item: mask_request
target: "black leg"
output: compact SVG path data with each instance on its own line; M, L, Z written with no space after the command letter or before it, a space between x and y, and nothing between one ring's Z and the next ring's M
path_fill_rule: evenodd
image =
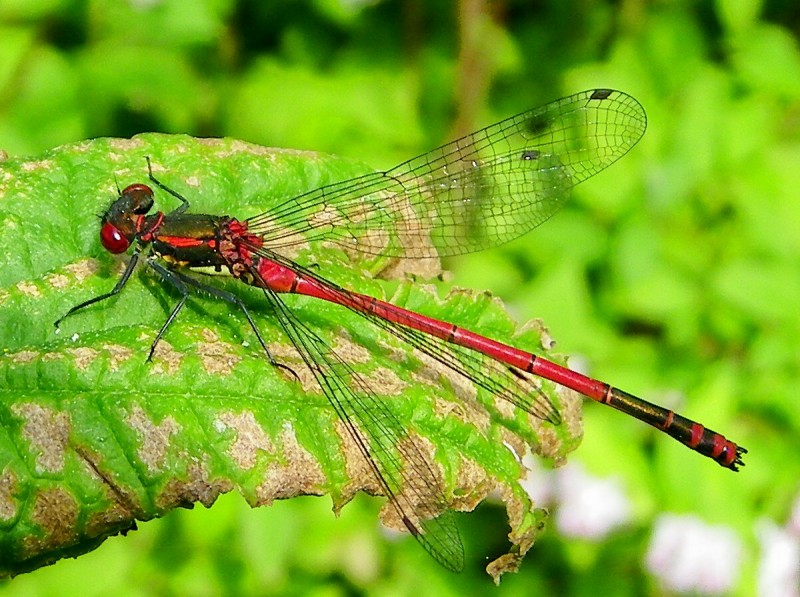
M181 205L170 213L169 215L174 214L179 214L184 212L189 208L190 204L188 200L176 191L175 191L164 184L155 177L152 171L151 161L148 155L146 157L148 168L148 175L150 180L161 189L181 201Z
M152 343L147 359L147 362L151 361L156 347L163 335L174 320L187 301L189 292L180 275L168 269L153 259L148 259L147 265L161 277L164 281L169 283L178 290L181 295L181 299L174 307Z
M77 311L95 303L108 299L118 294L128 281L138 261L140 253L138 245L125 270L113 289L109 292L93 298L74 306L60 318L53 323L57 329L62 321Z
M266 354L271 364L278 367L287 368L274 360L260 332L247 308L240 298L234 294L221 289L204 284L193 278L176 271L172 273L180 278L183 282L236 306L242 311Z
M242 311L264 351L271 365L287 371L299 381L299 377L291 368L276 361L272 356L258 328L244 303L234 294L212 286L204 284L193 278L175 270L170 270L154 260L149 260L148 264L165 280L177 288L182 295L182 299L175 307L153 343L148 360L152 357L155 346L184 304L188 294L187 284L236 306Z

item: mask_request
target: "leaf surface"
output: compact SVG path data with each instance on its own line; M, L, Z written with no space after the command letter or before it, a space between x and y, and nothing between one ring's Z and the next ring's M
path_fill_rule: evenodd
M3 345L0 368L0 574L12 575L94 549L107 537L197 501L209 507L222 492L238 491L254 506L299 495L330 495L337 510L359 491L381 494L379 485L318 386L306 382L302 363L275 320L260 290L218 275L207 282L239 295L250 310L274 357L297 374L296 378L268 363L244 318L235 307L202 294L194 295L161 341L151 364L145 361L152 340L179 296L142 267L118 296L73 315L55 333L52 322L77 303L111 290L128 256L112 257L100 246L98 218L117 195L117 187L147 180L145 156L150 156L159 179L191 200L191 212L250 217L308 189L368 172L364 165L315 153L267 149L231 139L204 140L148 133L129 140L99 139L57 148L38 158L0 162L0 333ZM562 424L545 423L513 408L354 313L336 305L305 297L283 296L287 306L381 397L441 477L443 493L452 509L469 511L497 487L510 517L511 552L488 566L494 576L515 569L541 528L545 513L534 508L518 481L526 473L520 461L527 448L559 463L576 444L581 431L576 396L545 383L541 388L561 412ZM551 344L545 330L536 322L518 329L498 301L488 294L457 290L440 299L436 288L405 276L409 269L377 259L361 262L320 242L303 246L292 258L345 288L375 296L538 353ZM155 207L168 212L178 201L158 192ZM382 511L383 524L401 528L390 507ZM400 281L375 278L370 273L400 275ZM424 273L435 274L436 264L426 263Z

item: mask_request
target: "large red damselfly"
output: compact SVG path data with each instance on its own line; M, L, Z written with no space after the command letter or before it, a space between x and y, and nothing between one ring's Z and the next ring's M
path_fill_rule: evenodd
M736 471L746 450L700 424L606 384L531 354L459 327L341 287L284 255L300 242L326 241L366 255L424 258L461 254L494 246L516 238L547 220L565 202L571 188L621 158L641 139L647 125L644 109L634 98L617 90L599 89L578 93L507 119L384 171L325 186L285 201L275 210L244 220L223 216L187 213L189 200L154 177L148 157L149 181L181 203L173 212L153 212L153 188L140 182L124 188L102 218L100 237L105 250L119 254L134 246L132 257L113 290L72 307L57 323L81 309L114 296L126 285L139 259L182 295L153 341L148 359L186 302L191 288L200 289L241 309L272 364L289 369L275 361L246 306L235 294L203 283L182 270L213 267L261 289L279 323L334 408L405 526L435 559L452 570L463 569L463 546L430 462L412 442L402 441L408 433L362 378L286 307L279 294L294 293L323 299L352 310L485 389L542 420L559 423L559 413L532 381L531 374L555 382L650 424L726 468Z

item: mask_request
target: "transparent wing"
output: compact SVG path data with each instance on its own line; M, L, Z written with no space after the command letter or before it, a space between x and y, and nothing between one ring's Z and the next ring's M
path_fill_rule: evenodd
M309 269L262 247L252 246L251 250L264 258L281 264L304 277L316 280L325 294L324 299L343 306L364 317L374 324L407 342L416 349L459 374L470 382L538 418L557 425L561 420L560 413L550 400L540 389L536 377L468 348L462 347L431 334L426 334L400 323L404 317L401 309L397 309L397 322L367 311L349 306L361 296L343 289ZM390 312L395 306L390 303L383 303L382 308ZM370 299L364 303L367 310Z
M281 326L313 375L371 469L403 524L429 554L450 570L461 571L465 562L463 548L453 513L448 507L439 481L428 459L410 438L408 433L393 414L370 388L360 375L332 351L324 341L288 310L278 296L264 285L264 292ZM251 270L252 274L258 279L257 271Z
M647 116L637 100L621 91L598 89L578 93L511 117L403 163L392 169L321 187L283 203L278 208L248 220L249 230L264 237L265 244L275 251L309 240L325 240L364 254L419 258L462 254L502 244L531 230L552 216L566 200L572 187L606 168L630 150L644 134Z

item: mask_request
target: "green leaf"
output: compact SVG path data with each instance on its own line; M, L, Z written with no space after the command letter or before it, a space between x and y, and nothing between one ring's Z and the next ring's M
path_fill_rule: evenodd
M114 258L99 243L97 218L125 185L147 181L146 155L159 179L191 200L191 212L247 217L260 213L301 192L368 171L363 165L315 153L268 149L229 139L213 140L150 134L128 140L102 139L61 147L33 160L8 160L0 164L0 329L4 348L0 364L0 575L13 575L93 549L108 537L182 506L211 505L220 494L237 490L253 507L300 495L330 494L336 511L360 491L380 494L380 487L319 387L315 385L276 321L260 290L218 275L208 283L239 295L251 312L275 359L294 373L269 365L243 315L233 305L202 295L193 296L157 347L153 362L146 362L149 346L179 296L142 267L118 296L90 307L65 320L57 335L51 323L76 304L112 289L128 257ZM580 428L576 397L545 384L542 389L563 415L557 427L516 410L354 313L339 306L306 297L282 296L288 308L320 337L380 397L420 451L430 460L450 509L469 511L497 487L510 516L512 550L487 568L496 576L516 568L541 528L545 513L535 508L518 481L526 473L520 459L527 448L559 463L576 446ZM405 277L398 282L368 277L376 263L360 263L338 251L312 242L292 258L346 288L376 296L530 350L540 351L549 341L539 322L517 329L499 302L488 294L456 291L441 300L435 288ZM157 191L156 208L167 212L177 206L174 198ZM381 515L385 525L403 528L388 504ZM411 482L416 468L409 466L400 484Z

